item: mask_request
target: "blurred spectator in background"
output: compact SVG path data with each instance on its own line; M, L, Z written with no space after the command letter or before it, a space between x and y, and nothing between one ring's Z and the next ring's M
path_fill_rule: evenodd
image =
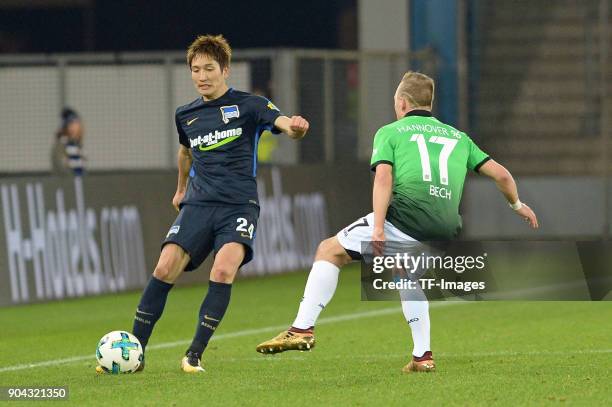
M67 107L61 111L61 125L56 134L56 139L51 154L53 174L61 176L70 175L81 176L84 171L84 157L82 147L83 131L83 127L81 119L77 112Z

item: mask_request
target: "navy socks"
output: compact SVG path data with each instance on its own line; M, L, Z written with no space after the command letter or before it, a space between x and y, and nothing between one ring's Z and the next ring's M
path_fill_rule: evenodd
M194 338L188 351L194 352L201 356L209 341L224 315L229 305L232 284L221 283L209 281L209 287L208 292L200 308L198 324Z
M159 319L163 312L169 291L173 288L173 284L166 283L152 276L143 293L134 318L133 333L139 340L144 350L152 333L155 324Z
M201 355L228 308L232 285L210 281L208 292L200 308L198 324L194 338L189 350ZM166 283L152 276L143 293L134 318L133 333L139 340L144 350L152 333L155 324L162 315L169 292L174 285Z

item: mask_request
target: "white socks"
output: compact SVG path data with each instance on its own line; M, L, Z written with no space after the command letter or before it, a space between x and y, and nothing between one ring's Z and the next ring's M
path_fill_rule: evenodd
M310 272L306 285L303 298L296 318L291 326L301 329L307 329L314 326L323 308L331 301L337 286L339 274L339 268L327 261L315 261ZM401 301L403 313L411 328L414 346L413 355L420 358L425 352L430 351L430 330L429 303L422 292L416 297L425 299L418 301Z
M420 357L427 351L431 351L430 344L430 329L429 304L427 300L422 301L401 301L403 313L411 329L414 347L413 350L413 356Z
M324 307L329 303L333 296L337 286L339 273L339 268L327 261L320 260L314 262L307 281L302 301L300 304L298 314L292 326L301 329L307 329L314 326L319 315Z

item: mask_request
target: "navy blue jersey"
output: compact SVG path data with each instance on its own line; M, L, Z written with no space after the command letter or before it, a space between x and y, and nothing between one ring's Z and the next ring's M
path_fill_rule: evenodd
M201 97L189 104L178 108L175 117L180 143L192 151L193 161L188 188L182 204L210 205L221 204L251 204L258 205L256 178L257 162L257 146L261 133L266 130L274 130L274 122L282 113L266 98L235 90L230 88L223 96L211 101L204 101Z

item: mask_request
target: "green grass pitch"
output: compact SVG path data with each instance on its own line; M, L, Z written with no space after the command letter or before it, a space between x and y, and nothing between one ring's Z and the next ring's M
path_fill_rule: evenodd
M170 295L166 310L153 335L147 355L147 367L143 373L117 376L95 374L95 347L99 338L108 331L120 329L129 330L140 292L0 309L0 386L69 386L69 403L81 405L262 405L349 405L353 406L430 405L535 405L610 405L612 401L612 308L609 302L528 302L431 303L432 344L438 370L435 374L401 375L401 368L409 359L411 344L410 331L396 302L360 302L358 267L343 269L335 298L324 312L317 327L317 347L311 352L292 352L266 357L255 352L255 346L292 322L303 291L306 273L298 273L239 281L235 284L229 311L204 356L205 375L186 375L179 370L179 362L196 325L196 314L206 287L176 288Z

